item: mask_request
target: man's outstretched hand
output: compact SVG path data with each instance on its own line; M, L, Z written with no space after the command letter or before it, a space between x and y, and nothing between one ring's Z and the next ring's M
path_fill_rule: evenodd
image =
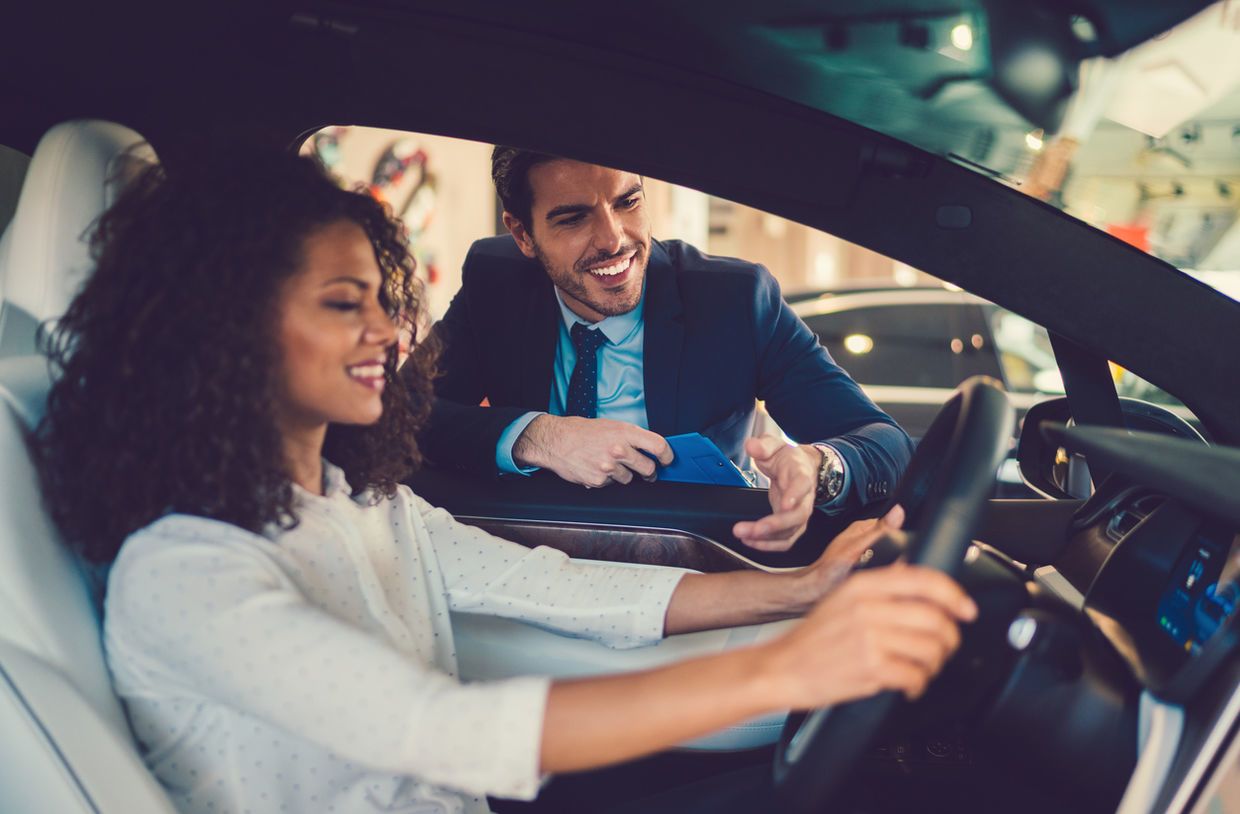
M534 419L521 434L513 448L513 459L519 466L536 466L550 470L566 481L595 488L614 483L629 483L635 476L654 481L656 463L669 464L673 459L673 451L662 436L628 423L606 419L593 419L571 416L541 415Z
M744 543L756 549L767 551L783 551L788 549L805 530L813 510L817 484L817 474L822 458L822 452L813 446L787 444L777 436L769 435L745 440L745 451L753 460L756 467L770 479L769 497L772 513L756 521L742 521L734 525L733 534Z

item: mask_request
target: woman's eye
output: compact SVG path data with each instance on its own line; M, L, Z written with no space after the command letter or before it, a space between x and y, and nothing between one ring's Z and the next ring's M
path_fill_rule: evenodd
M329 308L344 312L355 311L360 308L360 303L345 301L329 301L324 304Z

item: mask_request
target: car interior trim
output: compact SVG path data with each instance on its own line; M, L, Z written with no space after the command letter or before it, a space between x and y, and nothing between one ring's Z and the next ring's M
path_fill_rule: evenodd
M1065 577L1052 565L1046 565L1035 569L1034 574L1035 582L1051 593L1066 602L1078 611L1084 609L1085 595Z
M705 536L676 529L579 522L558 522L464 515L455 515L456 519L531 548L542 545L557 549L575 558L685 568L705 572L755 570L776 573L797 569L763 565Z
M1233 722L1231 735L1225 752L1217 753L1208 770L1211 774L1199 791L1199 795L1192 805L1192 814L1218 814L1218 805L1224 798L1225 791L1220 794L1220 786L1227 782L1230 774L1226 771L1217 771L1217 767L1240 766L1240 738L1237 734L1235 722Z
M1183 778L1166 810L1166 814L1178 814L1186 808L1205 775L1215 756L1223 746L1226 737L1233 728L1240 713L1240 685L1236 685L1221 713L1217 716L1206 737L1204 743Z
M1119 470L1151 487L1181 500L1213 516L1240 524L1240 497L1233 488L1235 476L1240 470L1240 450L1215 446L1211 447L1160 434L1101 427L1069 427L1043 423L1042 430L1048 437L1073 451L1087 455L1095 472L1100 465Z
M1154 809L1158 794L1166 781L1183 731L1184 712L1181 707L1162 702L1147 691L1142 691L1138 711L1139 757L1130 781L1117 810L1117 814L1150 814Z

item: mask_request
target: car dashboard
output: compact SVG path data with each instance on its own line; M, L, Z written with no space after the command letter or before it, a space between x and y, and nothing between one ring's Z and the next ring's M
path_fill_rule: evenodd
M1091 497L1079 506L1068 525L1068 542L1055 566L1083 595L1080 619L1081 650L1101 649L1120 659L1137 690L1137 758L1121 802L1121 810L1192 811L1201 796L1200 781L1234 738L1240 707L1240 627L1235 609L1240 598L1240 470L1240 452L1160 435L1091 427L1046 426L1043 431L1050 441L1087 457L1096 473L1105 473ZM1012 646L1021 645L1020 616L1010 629ZM1093 682L1097 693L1126 684L1122 681Z

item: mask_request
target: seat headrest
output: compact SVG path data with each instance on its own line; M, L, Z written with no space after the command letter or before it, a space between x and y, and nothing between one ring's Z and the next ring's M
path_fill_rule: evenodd
M120 125L104 121L78 120L55 125L40 141L31 159L14 216L0 242L0 287L7 304L15 305L39 321L62 315L92 267L86 237L89 227L110 205L127 178L133 177L134 162L155 162L155 156L138 133Z

